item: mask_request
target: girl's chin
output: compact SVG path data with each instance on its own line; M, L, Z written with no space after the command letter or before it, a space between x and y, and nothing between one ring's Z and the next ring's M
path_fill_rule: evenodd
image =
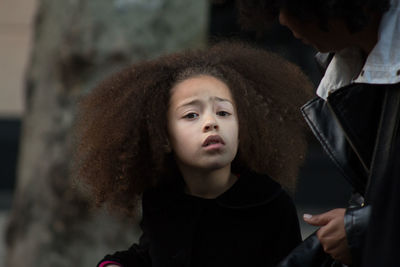
M230 160L229 162L213 162L204 166L204 170L213 171L221 170L229 167L230 169L231 164Z
M211 162L213 163L203 164L199 166L194 166L192 170L195 172L198 171L204 173L214 172L215 171L222 170L228 167L230 168L230 161L229 163L219 162Z

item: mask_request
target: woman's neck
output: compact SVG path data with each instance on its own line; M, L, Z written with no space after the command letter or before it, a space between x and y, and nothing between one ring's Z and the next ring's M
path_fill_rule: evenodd
M199 197L208 199L212 199L217 197L226 191L236 182L237 178L235 175L231 174L230 165L221 169L204 171L204 170L195 171L191 170L189 171L184 168L180 168L183 178L185 182L185 190L188 194Z
M371 14L372 17L371 22L367 27L358 33L354 34L354 44L360 48L366 56L368 56L375 46L377 44L379 36L379 29L382 15Z

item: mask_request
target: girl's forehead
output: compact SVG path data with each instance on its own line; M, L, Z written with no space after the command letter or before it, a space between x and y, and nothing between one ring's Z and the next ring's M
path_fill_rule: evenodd
M208 98L223 99L227 99L233 102L232 97L230 90L226 84L222 81L212 76L206 75L201 75L193 77L184 80L176 84L171 90L171 102L183 101L189 98Z

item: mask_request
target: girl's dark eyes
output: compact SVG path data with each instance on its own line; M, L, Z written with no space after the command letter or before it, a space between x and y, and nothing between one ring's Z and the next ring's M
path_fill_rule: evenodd
M190 113L186 114L183 118L192 119L197 118L199 115L195 113Z
M217 112L217 115L222 116L227 116L232 115L228 112L224 111L221 111Z
M193 113L189 113L183 116L183 118L188 119L194 119L199 117L199 114L195 113L191 112ZM223 117L230 116L231 114L231 113L224 111L220 111L216 112L217 115Z

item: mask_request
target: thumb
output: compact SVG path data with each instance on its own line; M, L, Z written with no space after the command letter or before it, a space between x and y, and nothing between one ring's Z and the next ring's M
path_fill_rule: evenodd
M309 224L315 226L322 226L326 225L330 221L330 217L325 213L323 213L321 214L314 215L308 214L304 214L303 217L304 221Z

